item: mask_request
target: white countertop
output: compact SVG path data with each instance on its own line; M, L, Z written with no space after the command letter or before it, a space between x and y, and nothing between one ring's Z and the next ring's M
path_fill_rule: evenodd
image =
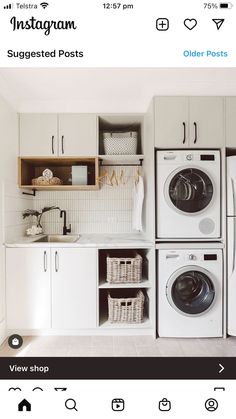
M37 247L41 248L50 247L85 247L108 248L121 248L125 247L132 248L140 248L153 247L155 244L151 241L146 239L144 235L140 234L134 234L85 234L79 235L79 239L75 243L49 242L37 242L37 240L46 236L47 235L30 236L22 237L12 241L6 242L5 245L7 247Z

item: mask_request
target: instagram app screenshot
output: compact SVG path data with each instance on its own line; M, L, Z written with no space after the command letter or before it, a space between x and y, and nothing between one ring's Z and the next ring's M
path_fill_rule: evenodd
M109 3L98 0L55 0L29 2L0 0L0 366L0 416L6 418L54 416L58 418L78 417L83 418L184 418L235 418L236 358L236 59L235 36L236 2L135 0Z

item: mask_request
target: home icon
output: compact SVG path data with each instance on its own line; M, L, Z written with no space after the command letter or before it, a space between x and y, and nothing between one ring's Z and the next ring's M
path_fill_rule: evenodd
M25 399L23 399L18 405L18 411L31 411L31 404Z

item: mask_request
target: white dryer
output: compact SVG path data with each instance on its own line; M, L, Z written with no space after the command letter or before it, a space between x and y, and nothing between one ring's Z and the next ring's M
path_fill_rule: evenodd
M177 150L175 151L157 151L157 191L156 195L157 221L157 238L180 239L198 239L221 238L221 169L220 152L217 150L207 151L209 150Z
M158 261L158 328L157 332L160 337L181 337L185 338L202 337L222 337L223 333L222 295L223 277L222 249L180 249L178 250L159 250Z

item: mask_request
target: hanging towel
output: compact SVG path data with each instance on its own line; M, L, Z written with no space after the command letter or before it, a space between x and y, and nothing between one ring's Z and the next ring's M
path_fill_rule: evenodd
M138 180L139 181L134 183L133 196L133 201L132 222L132 226L133 230L143 231L142 222L142 212L144 196L144 184L142 176L139 176Z

